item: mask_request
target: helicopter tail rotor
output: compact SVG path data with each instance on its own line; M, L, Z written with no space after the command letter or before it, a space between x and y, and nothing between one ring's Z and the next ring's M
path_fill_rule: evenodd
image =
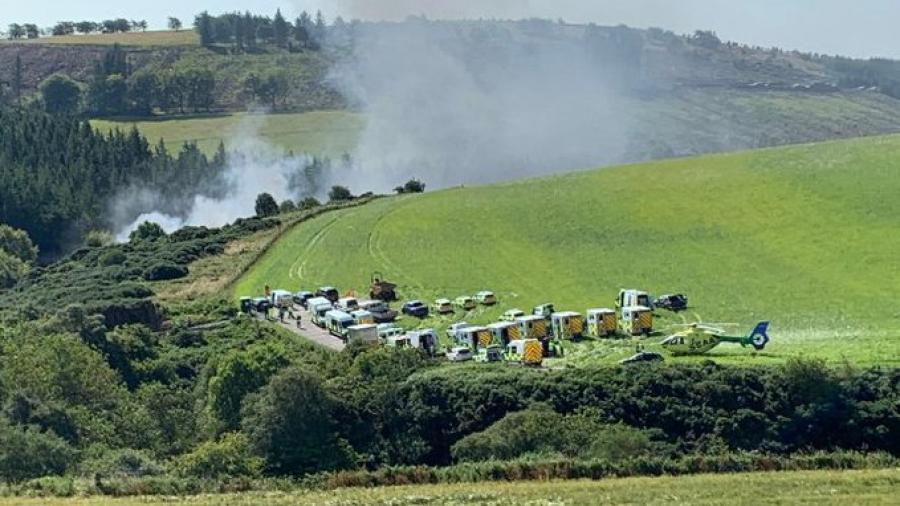
M753 331L748 336L748 340L753 347L757 350L763 350L768 343L770 339L767 333L769 323L768 321L764 321L757 324Z

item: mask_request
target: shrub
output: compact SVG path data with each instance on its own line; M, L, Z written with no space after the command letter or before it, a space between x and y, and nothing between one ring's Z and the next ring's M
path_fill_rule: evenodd
M32 427L15 426L11 425L3 419L0 423L0 477L8 482L19 482L29 479L52 475L62 475L75 460L75 452L63 439L50 432L42 432Z
M127 259L127 256L121 250L117 249L113 249L106 252L99 258L100 265L105 266L119 265L124 263Z
M166 233L162 227L158 224L153 222L145 221L139 225L136 229L129 234L129 242L153 241L166 236Z
M347 468L353 464L354 457L348 444L338 436L339 427L334 418L338 407L336 402L326 390L319 376L296 367L287 369L276 375L262 391L247 401L242 422L243 429L247 434L255 454L265 458L268 469L274 474L289 475L302 475L310 473Z
M243 433L227 433L218 441L205 442L190 452L177 458L174 464L176 470L181 476L208 479L213 479L239 477L259 477L265 463L263 459L251 455L249 441Z
M113 449L102 451L98 454L87 459L78 466L81 475L94 477L98 475L104 478L127 478L157 476L164 474L166 470L164 466L159 463L147 454L139 450L129 449Z
M26 276L29 271L28 265L18 258L10 254L3 250L0 250L0 289L4 289L13 287L22 279Z
M331 202L345 202L353 199L354 198L350 190L343 186L338 186L336 185L331 188L328 195Z
M267 217L276 215L279 211L278 205L273 196L268 193L262 193L257 196L255 204L255 210L257 217Z
M322 205L316 198L312 197L308 197L298 202L298 208L301 210L309 210L318 207Z
M112 244L114 242L114 238L111 233L105 230L90 230L85 237L85 245L90 248L98 248Z
M408 181L402 186L399 186L394 189L395 192L399 194L422 193L425 191L425 183L422 182L416 179L412 179Z
M149 281L158 281L178 279L187 276L188 272L188 268L184 266L170 263L158 263L148 268L143 274L143 278Z

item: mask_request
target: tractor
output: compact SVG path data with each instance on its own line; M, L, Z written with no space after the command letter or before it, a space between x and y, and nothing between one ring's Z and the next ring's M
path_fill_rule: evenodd
M370 299L379 300L386 302L390 302L398 300L396 289L397 285L393 283L384 280L383 276L379 271L372 274L372 282L370 292Z

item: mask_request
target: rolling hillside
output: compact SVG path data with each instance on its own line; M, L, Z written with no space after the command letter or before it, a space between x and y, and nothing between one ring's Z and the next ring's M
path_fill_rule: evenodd
M610 306L619 287L639 287L658 293L683 290L692 298L691 318L748 325L760 319L772 319L773 344L761 354L724 346L712 351L714 358L753 363L776 361L798 354L863 363L897 363L900 356L900 311L894 306L900 274L895 256L900 247L900 201L900 137L879 137L659 162L483 187L459 188L417 196L392 198L315 219L289 233L238 283L234 295L259 293L265 284L294 290L328 284L365 291L371 271L379 270L399 284L405 297L431 299L493 289L502 299L501 307L464 316L470 322L491 322L503 309L553 301L560 310ZM630 344L589 343L573 349L567 361L579 363L617 359L634 351ZM451 321L431 319L423 325L443 327ZM668 316L657 327L681 321Z
M363 115L343 111L315 111L303 113L292 113L265 115L244 113L213 115L175 119L134 121L130 120L92 120L91 125L103 131L117 129L126 131L135 126L154 144L163 138L169 150L177 153L185 142L195 142L204 153L210 156L214 154L220 142L225 142L226 146L233 146L252 133L273 147L281 150L337 157L353 150L364 123Z

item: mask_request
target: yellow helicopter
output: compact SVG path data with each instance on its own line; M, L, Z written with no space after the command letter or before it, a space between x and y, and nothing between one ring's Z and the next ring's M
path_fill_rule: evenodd
M767 333L769 322L764 321L757 324L755 328L746 336L727 336L725 331L709 324L697 323L685 324L686 328L669 336L659 344L672 355L697 355L706 353L722 343L732 343L739 344L743 347L751 346L757 350L763 350L770 340Z

